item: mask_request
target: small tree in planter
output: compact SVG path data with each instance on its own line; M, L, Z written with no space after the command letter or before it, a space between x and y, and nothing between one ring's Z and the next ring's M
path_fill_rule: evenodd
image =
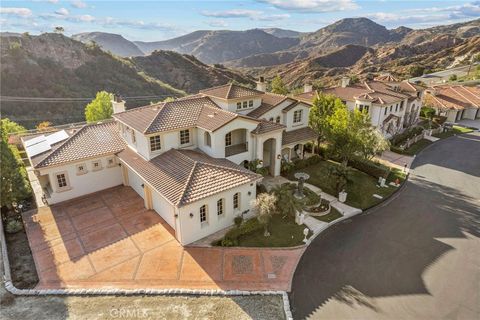
M329 169L329 178L333 178L334 182L334 187L337 195L338 194L346 189L346 187L349 180L348 177L348 171L349 171L348 167L340 166L334 166Z
M303 202L294 196L292 188L291 188L288 183L277 186L272 189L273 193L277 198L276 207L277 212L281 214L284 218L289 215L294 216L297 211L302 211L304 206Z
M264 237L268 237L270 234L268 230L268 225L272 216L275 212L276 208L277 197L275 195L267 193L263 193L258 195L256 199L252 200L251 206L254 213L256 214L259 221L264 227Z

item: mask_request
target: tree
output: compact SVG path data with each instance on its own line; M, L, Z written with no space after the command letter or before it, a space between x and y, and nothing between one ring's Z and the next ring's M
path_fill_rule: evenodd
M313 104L310 110L309 119L309 126L316 132L318 136L317 141L317 149L322 142L326 140L329 128L329 124L328 119L334 112L338 108L342 108L344 106L340 99L332 95L325 95L321 94L314 99Z
M272 80L271 85L271 92L284 95L288 94L289 92L281 77L278 75Z
M8 134L11 133L20 132L24 128L13 122L7 119L1 119L1 137L0 146L1 160L0 164L1 168L1 196L0 203L2 207L11 207L12 203L27 199L31 194L31 189L27 177L27 173L20 158L19 153L17 148L8 144Z
M276 207L278 213L285 217L289 215L294 215L298 211L302 211L304 206L303 202L295 197L291 187L290 188L289 183L283 183L285 184L275 186L272 190L273 194L277 197Z
M329 178L334 178L332 179L333 183L333 188L335 189L336 193L337 194L345 190L346 187L349 180L348 176L349 170L349 169L350 168L342 166L336 165L335 166L331 166L328 170L328 174Z
M359 140L359 150L364 160L370 160L376 155L384 151L389 149L390 145L389 141L376 129L370 126L368 126L360 130L358 138Z
M453 81L452 82L457 80L457 75L455 74L453 74L449 77L449 81Z
M36 126L36 129L39 131L49 131L51 129L52 123L48 121L44 121L40 123Z
M423 75L425 71L425 68L421 66L417 65L412 65L409 70L410 75L413 77L418 77Z
M277 199L275 195L267 193L260 193L256 199L252 200L251 207L253 212L256 214L259 221L264 227L264 236L266 237L270 235L268 229L268 225L271 218L275 212Z
M113 113L113 109L111 101L111 94L105 91L101 91L96 94L96 98L86 106L85 111L85 115L87 122L92 122L99 121L111 118Z
M56 33L63 34L65 30L62 26L56 26L53 31L55 32L53 33Z

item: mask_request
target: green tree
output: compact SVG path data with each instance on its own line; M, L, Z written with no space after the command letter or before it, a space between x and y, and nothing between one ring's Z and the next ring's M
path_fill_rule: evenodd
M455 74L453 74L449 77L449 81L453 81L452 82L457 80L457 75Z
M359 142L358 144L360 153L365 160L370 160L376 155L384 151L389 149L390 145L389 141L383 136L381 132L369 125L361 129L358 136Z
M63 34L65 30L62 26L58 26L54 27L54 31L53 29L54 33L56 33Z
M271 92L278 94L280 94L285 95L289 93L289 91L284 83L282 79L278 74L272 81L271 84Z
M410 75L413 77L418 77L423 75L425 71L425 68L421 66L417 65L412 65L409 70Z
M31 189L27 177L27 173L20 158L18 150L16 147L8 144L8 134L22 131L24 128L13 122L7 119L1 119L1 138L0 145L1 161L0 165L1 173L1 194L0 205L3 207L11 207L12 203L21 201L30 197L31 195Z
M276 211L284 217L294 215L298 211L302 211L304 206L301 200L297 199L294 195L291 188L289 187L289 183L284 183L286 184L278 185L272 189L273 194L276 196L277 200L276 205Z
M332 95L328 95L320 94L314 99L312 107L309 114L309 126L316 132L318 136L317 141L317 149L322 142L326 140L328 133L329 128L329 123L328 118L334 113L337 108L343 108L344 106L340 99Z
M256 199L252 200L251 206L253 211L257 216L258 220L264 227L264 236L268 237L270 234L268 230L268 226L271 218L275 212L277 199L275 195L267 193L260 193Z
M101 91L96 94L96 98L86 106L85 111L85 115L87 122L92 122L99 121L111 118L113 113L113 109L111 101L111 94L105 91Z

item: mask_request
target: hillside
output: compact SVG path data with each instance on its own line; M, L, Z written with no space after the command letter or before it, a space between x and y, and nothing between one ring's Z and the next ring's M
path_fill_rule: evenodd
M85 43L94 42L100 46L103 50L108 51L112 53L121 57L139 56L143 56L144 54L134 43L117 34L106 33L102 32L89 32L77 34L72 36L72 38L78 41Z
M279 38L297 38L301 36L303 34L302 33L297 31L284 29L278 28L261 28L260 30Z
M269 53L287 49L299 43L299 40L294 38L279 38L274 36L259 29L254 29L243 31L230 31L226 30L212 31L198 31L176 38L164 41L154 42L134 42L142 51L148 54L156 50L170 50L185 54L191 54L201 61L208 64L221 63L231 60L238 59L260 53Z
M140 57L133 57L130 60L137 68L149 76L171 85L186 92L195 93L202 89L220 85L233 81L249 85L253 85L253 79L248 78L241 74L219 66L210 66L201 62L193 56L189 55L184 55L171 51L154 51L151 55Z

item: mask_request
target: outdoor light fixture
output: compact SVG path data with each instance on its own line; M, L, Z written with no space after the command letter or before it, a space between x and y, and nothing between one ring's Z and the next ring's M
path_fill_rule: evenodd
M174 218L178 218L178 214L173 215L176 217Z
M281 159L281 155L279 153L277 156L277 159Z
M120 163L118 163L118 166L121 167L123 165Z
M190 213L190 217L193 218L194 214L192 213Z
M248 195L250 196L251 195L251 191L248 191Z
M141 187L144 188L144 184L141 184Z

